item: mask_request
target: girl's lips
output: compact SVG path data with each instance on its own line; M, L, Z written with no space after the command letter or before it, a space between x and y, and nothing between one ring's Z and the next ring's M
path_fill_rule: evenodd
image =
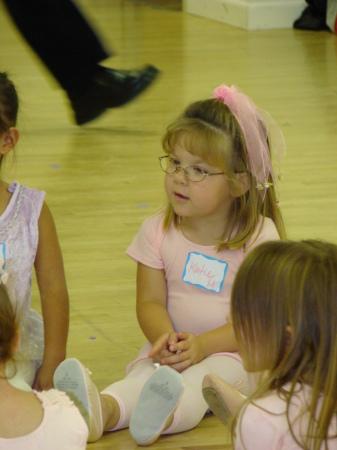
M175 198L179 200L188 200L188 197L183 196L183 195L178 193L174 193Z

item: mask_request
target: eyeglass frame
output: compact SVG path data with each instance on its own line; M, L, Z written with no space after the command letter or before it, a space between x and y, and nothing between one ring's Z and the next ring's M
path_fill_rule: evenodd
M203 178L200 180L194 180L190 179L188 170L186 169L193 168L197 168L196 166L191 166L185 167L185 168L180 165L176 165L176 168L174 172L167 172L162 166L161 162L162 160L167 158L172 159L169 155L165 155L158 158L161 169L166 173L170 175L172 175L176 174L179 170L183 170L185 177L190 181L194 182L198 182L202 181L208 176L219 175L224 174L224 172L212 173L207 172L201 168L197 169L203 174Z

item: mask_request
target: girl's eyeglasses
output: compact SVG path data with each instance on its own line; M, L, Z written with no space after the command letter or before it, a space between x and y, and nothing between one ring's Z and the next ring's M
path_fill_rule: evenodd
M191 181L195 182L199 182L203 180L208 176L224 174L223 172L213 173L209 173L204 170L200 168L195 166L187 167L182 167L173 159L169 155L159 157L159 161L161 169L166 173L171 175L176 173L180 170L183 170L186 177Z

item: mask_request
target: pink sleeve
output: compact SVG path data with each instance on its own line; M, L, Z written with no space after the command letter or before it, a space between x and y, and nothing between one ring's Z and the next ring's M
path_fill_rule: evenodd
M272 419L273 415L269 414L265 411L255 406L250 404L244 410L239 420L235 430L236 434L235 450L278 450L283 448L283 441L284 433L282 429L278 428L276 423Z
M162 258L161 251L162 243L164 236L163 223L162 219L163 219L162 215L155 215L157 216L152 216L144 221L139 231L128 248L126 252L135 262L139 262L152 268L159 269L164 269L164 264Z

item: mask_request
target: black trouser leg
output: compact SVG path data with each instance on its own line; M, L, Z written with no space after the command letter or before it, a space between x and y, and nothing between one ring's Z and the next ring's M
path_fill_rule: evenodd
M109 56L96 35L84 17L71 0L4 0L11 17L27 42L32 48L64 89L71 94L83 92L86 88L90 78L98 63Z

